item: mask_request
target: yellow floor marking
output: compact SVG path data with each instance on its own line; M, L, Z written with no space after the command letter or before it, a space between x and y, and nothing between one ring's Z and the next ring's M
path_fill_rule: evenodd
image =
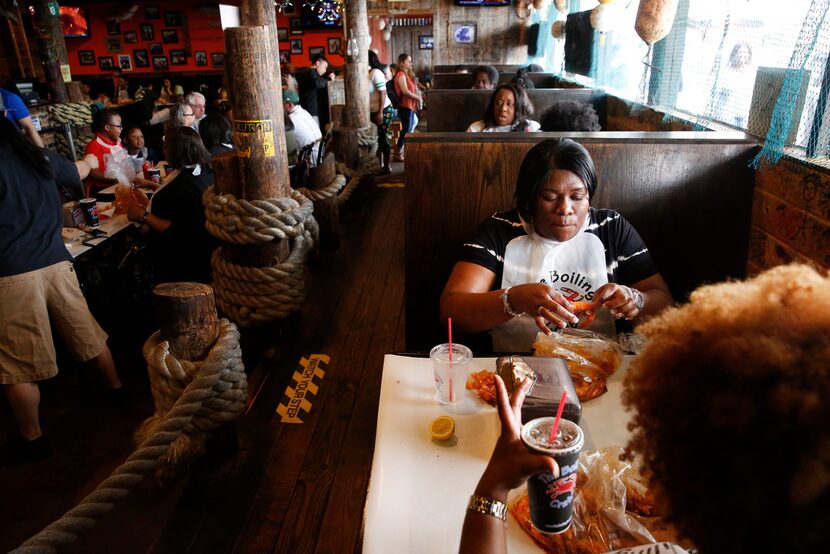
M312 402L319 390L319 384L312 381L315 377L319 382L326 374L320 364L330 364L330 356L323 354L311 354L308 358L304 357L300 358L299 366L292 376L293 382L287 386L282 399L275 412L280 416L280 421L284 423L303 423L299 416L303 413L310 413L312 406Z

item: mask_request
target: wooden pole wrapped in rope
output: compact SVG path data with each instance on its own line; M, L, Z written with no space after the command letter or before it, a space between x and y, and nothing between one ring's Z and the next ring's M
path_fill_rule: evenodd
M218 321L219 329L218 337L203 362L183 363L170 353L168 341L159 341L158 332L148 340L144 349L151 375L157 371L168 384L167 389L171 390L183 387L182 393L169 409L157 411L156 418L143 441L131 455L73 509L12 552L17 554L56 553L60 547L75 541L82 532L92 527L148 475L171 463L184 461L181 455L183 444L221 423L237 417L246 407L247 387L239 340L240 335L235 325L226 319ZM157 388L162 399L170 399L174 396L163 392L164 385Z

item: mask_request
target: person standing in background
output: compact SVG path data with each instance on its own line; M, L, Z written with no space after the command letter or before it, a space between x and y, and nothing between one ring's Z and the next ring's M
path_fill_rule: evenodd
M43 148L44 144L38 132L35 128L29 111L22 99L17 95L5 89L0 88L0 111L5 111L5 117L20 131L24 132L36 146Z
M411 55L404 53L398 57L398 70L394 78L395 91L401 102L398 112L402 127L397 143L393 160L403 162L405 158L405 138L407 133L412 132L417 124L417 111L421 106L422 98L415 80L415 76L412 68L413 64Z
M371 85L370 92L370 117L377 127L378 135L378 156L381 166L381 174L390 174L391 170L389 165L391 160L391 146L389 142L388 130L394 113L394 109L386 91L387 81L385 70L385 65L381 64L376 52L369 50L368 54L369 72L369 77Z
M327 82L334 79L334 74L327 74L329 63L326 57L321 54L317 54L311 58L312 65L308 68L295 73L300 104L312 117L322 130L328 122L328 101Z

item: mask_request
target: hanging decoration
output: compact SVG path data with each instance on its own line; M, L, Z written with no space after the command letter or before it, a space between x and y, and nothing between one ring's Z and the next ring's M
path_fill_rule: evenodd
M549 8L551 0L533 0L532 3L534 10L541 13L546 13Z
M614 0L599 0L600 4L591 11L590 20L591 25L597 32L604 33L613 31L616 27L616 23L620 18L614 3L613 5Z
M317 19L324 22L333 22L338 20L341 16L343 4L340 0L304 0L303 5L309 8L317 14Z
M670 31L674 20L678 2L678 0L640 0L640 2L635 22L635 30L642 40L650 46L666 37Z
M568 0L554 0L554 5L555 7L560 13L567 14L568 10Z
M280 13L285 13L287 9L291 8L294 5L292 0L276 0L275 4L277 9Z
M391 31L388 29L390 28L386 28L383 33L383 38L385 42L389 42L391 39Z

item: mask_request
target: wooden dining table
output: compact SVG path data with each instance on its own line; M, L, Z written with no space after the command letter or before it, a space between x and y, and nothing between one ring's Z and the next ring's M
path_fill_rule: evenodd
M435 398L434 377L430 359L387 354L384 361L373 462L364 516L363 552L368 554L395 553L454 553L458 551L462 526L468 501L488 461L500 431L500 423L496 409L483 404L471 393L457 406L439 405ZM621 367L608 381L608 390L604 395L584 403L580 424L586 436L585 450L625 445L629 437L627 426L631 416L622 405L622 381L631 356L626 356ZM543 552L511 516L507 516L508 550L511 554ZM440 415L449 415L456 421L455 438L445 443L432 440L429 429L431 421ZM470 371L495 370L496 358L475 358ZM524 491L520 488L511 492L510 499L515 499Z

